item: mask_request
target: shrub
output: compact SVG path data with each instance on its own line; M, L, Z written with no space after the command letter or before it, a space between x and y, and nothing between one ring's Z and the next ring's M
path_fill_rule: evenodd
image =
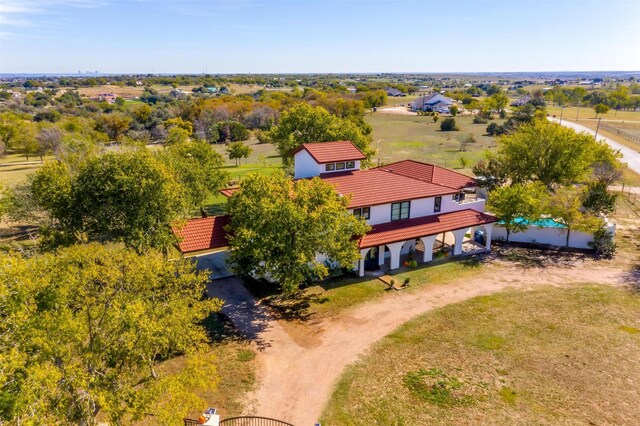
M595 231L593 236L594 240L588 244L600 257L607 259L611 259L615 254L617 250L617 245L613 240L613 236L611 233L607 232L605 228L602 227Z
M454 118L450 117L445 119L441 122L440 129L443 131L458 131L459 129Z
M480 115L475 115L473 119L473 123L476 124L484 124L488 123L488 120Z
M497 130L499 126L497 123L491 123L487 126L486 130L487 134L492 136L497 134Z
M413 268L417 267L417 265L418 265L416 260L411 260L409 264L409 266ZM405 285L407 284L407 280L410 278L406 278L408 279L405 279Z

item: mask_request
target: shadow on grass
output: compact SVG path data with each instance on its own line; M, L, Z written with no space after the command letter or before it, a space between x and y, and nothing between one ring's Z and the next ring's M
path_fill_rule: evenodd
M502 244L493 246L498 259L508 261L523 269L544 268L551 266L560 267L571 267L575 266L577 262L596 258L591 252L552 248L539 248L525 247L509 244Z
M640 293L640 264L636 264L633 268L623 274L623 280L630 285L632 291L636 293Z
M245 286L256 298L269 307L272 315L275 319L289 321L307 321L312 317L311 306L317 304L321 304L326 302L328 299L317 294L312 294L303 290L299 290L290 294L282 294L278 285L269 283L264 280L258 280L247 277L244 281Z

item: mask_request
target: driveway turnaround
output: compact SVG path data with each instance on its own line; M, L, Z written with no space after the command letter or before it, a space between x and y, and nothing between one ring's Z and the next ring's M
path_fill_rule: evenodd
M587 282L618 285L628 282L630 278L621 270L585 264L539 268L522 268L503 262L497 271L491 264L474 278L455 280L447 284L422 287L413 291L391 292L380 298L332 316L297 326L273 319L268 310L259 304L236 277L213 282L209 288L209 294L226 300L223 311L246 337L254 341L258 350L259 372L259 385L245 400L245 413L276 418L301 426L312 425L319 420L321 413L345 367L354 362L374 343L413 317L452 303L458 303L477 296L490 294L509 288L529 289L542 285L568 285Z

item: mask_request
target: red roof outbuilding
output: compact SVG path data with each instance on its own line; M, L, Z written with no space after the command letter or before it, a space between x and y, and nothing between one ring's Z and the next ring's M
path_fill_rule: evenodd
M227 215L193 219L188 220L182 227L172 227L174 233L179 239L178 246L181 253L186 253L204 250L208 250L226 247L228 246L227 233L224 228L229 224L231 218Z

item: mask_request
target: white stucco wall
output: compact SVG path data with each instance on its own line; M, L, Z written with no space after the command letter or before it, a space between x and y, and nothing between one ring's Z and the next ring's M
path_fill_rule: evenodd
M512 242L516 242L536 244L543 244L564 247L566 242L566 229L562 228L540 228L536 226L530 226L526 231L517 233L511 233L509 240ZM593 235L591 234L579 231L571 231L569 241L569 247L583 249L589 249L589 242L593 241ZM492 240L506 241L506 228L497 224L493 227ZM615 235L616 225L608 222L607 227L608 232Z
M318 164L308 152L304 148L294 155L294 176L296 179L303 178L307 178L317 176L324 171L324 165Z
M296 179L313 177L318 176L323 173L329 173L359 170L362 162L359 160L354 161L354 168L330 171L326 171L326 164L320 164L315 161L308 151L302 149L294 155L294 176Z

